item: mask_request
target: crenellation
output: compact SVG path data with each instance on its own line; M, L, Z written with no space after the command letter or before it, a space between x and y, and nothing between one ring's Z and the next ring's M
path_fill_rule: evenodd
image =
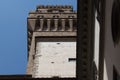
M70 5L68 5L62 6L64 5L60 5L52 6L54 5L49 5L43 6L45 5L40 5L36 7L38 8L36 9L70 9L74 8Z
M36 12L46 13L50 12L54 12L53 13L57 11L60 12L72 12L73 11L73 7L69 5L62 6L60 5L53 6L49 5L46 6L40 5L38 6L37 7Z

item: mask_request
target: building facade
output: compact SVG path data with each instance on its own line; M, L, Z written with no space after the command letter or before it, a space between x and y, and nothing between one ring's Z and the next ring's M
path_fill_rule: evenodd
M86 59L86 60L90 60L91 57L92 59L91 61L87 61L86 64L92 64L89 62L93 61L91 62L95 61L95 63L97 71L96 77L95 79L92 79L92 77L91 75L87 75L88 74L92 72L90 71L84 70L81 68L84 68L86 66L81 67L84 64L81 64L79 65L81 72L78 76L81 80L120 80L120 57L119 59L120 55L120 0L78 0L78 16L77 16L79 20L78 21L77 25L82 27L78 28L78 35L77 33L78 39L80 41L76 42L80 44L77 45L83 45L77 50L85 51L83 47L85 46L84 42L80 42L84 40L84 38L80 37L84 33L86 32L87 38L89 40L95 41L95 42L91 44L91 46L94 45L94 54L91 53L92 56L87 56ZM82 28L92 31L92 30L95 32L93 36L95 37L90 36L87 31L81 29L84 29ZM89 30L88 25L89 24L90 26L93 22L94 25ZM89 55L91 51L88 51L86 50L87 55ZM82 56L80 61L82 61L83 62L85 58L83 57L82 59ZM94 20L91 20L92 21L91 23L89 19L94 18ZM95 68L91 68L94 72L95 70ZM86 52L82 53L80 54L82 55L86 54L84 53ZM85 49L89 49L88 47L85 47ZM91 67L87 65L86 68L87 67L89 68ZM86 74L83 76L82 72ZM86 43L88 45L89 43L90 42ZM87 74L86 73L84 72L87 72ZM91 77L91 78L87 78L90 77ZM94 5L91 5L92 4Z
M97 40L98 42L98 51L97 51L99 55L99 62L98 66L99 66L98 70L99 72L99 76L98 80L120 80L120 61L119 63L120 59L119 57L120 55L120 25L119 23L120 19L119 15L120 17L120 1L118 0L97 0L96 3L96 15L97 13L96 20L99 21L94 23L99 25L94 26L96 27L94 28L99 28L99 39Z
M28 20L28 59L27 74L30 74L35 78L75 78L76 76L76 40L77 22L77 15L75 11L74 12L72 6L67 5L63 6L45 6L39 5L41 6L37 6L36 11L32 11L29 13Z
M120 1L118 0L104 0L106 1L105 6L105 14L104 18L105 16L104 23L105 21L104 34L104 46L103 44L104 50L103 50L104 52L104 75L103 80L120 80L120 61L119 63L120 59L120 21L119 23L120 19Z

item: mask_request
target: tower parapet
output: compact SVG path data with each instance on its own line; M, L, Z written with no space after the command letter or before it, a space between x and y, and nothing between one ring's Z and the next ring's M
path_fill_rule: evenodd
M44 12L44 11L49 12L56 12L54 11L63 12L73 12L73 7L69 5L61 6L63 5L50 6L52 5L43 6L45 5L39 5L38 7L37 5L37 10L36 11L45 13Z
M37 6L37 7L36 11L30 12L28 18L28 25L31 30L36 31L76 31L76 28L77 24L76 26L77 20L77 16L75 11L74 13L72 6L44 6L40 5L42 6Z

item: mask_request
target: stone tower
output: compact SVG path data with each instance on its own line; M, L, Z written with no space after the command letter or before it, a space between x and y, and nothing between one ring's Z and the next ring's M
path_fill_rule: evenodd
M75 11L74 12L72 6L67 5L63 6L59 5L53 6L45 6L39 5L41 6L37 6L36 11L32 11L30 12L27 20L28 25L28 59L27 74L31 74L34 78L52 78L56 77L63 78L72 78L76 77L76 39L77 21L77 15Z

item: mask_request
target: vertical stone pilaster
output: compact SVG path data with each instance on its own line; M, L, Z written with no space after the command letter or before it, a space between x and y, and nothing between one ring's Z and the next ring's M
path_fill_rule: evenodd
M54 27L55 25L54 31L57 31L58 29L58 19L54 19Z
M69 19L69 28L70 26L69 31L73 31L73 19Z
M40 19L40 27L39 31L42 31L43 30L43 26L44 22L43 19Z
M28 36L31 37L32 37L32 33L29 31L28 32Z
M65 29L65 19L61 19L62 21L62 31L66 30Z
M51 22L51 19L47 19L47 30L45 31L50 31L50 27L52 26L50 26Z

